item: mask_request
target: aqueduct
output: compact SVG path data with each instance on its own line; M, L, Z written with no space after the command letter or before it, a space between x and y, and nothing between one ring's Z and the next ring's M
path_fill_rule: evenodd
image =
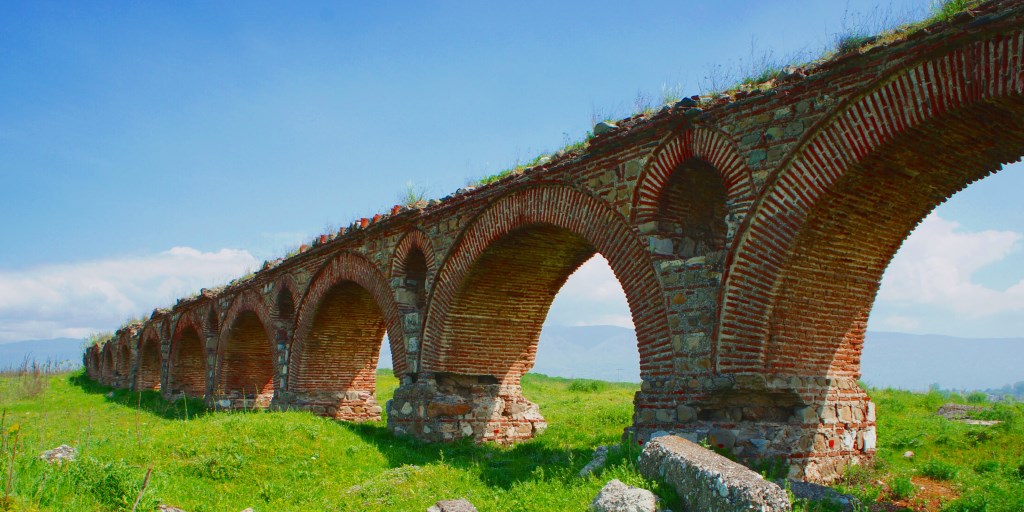
M110 385L205 398L211 406L304 408L341 420L380 419L373 375L385 332L401 386L387 405L390 430L434 442L463 438L502 442L531 438L546 426L540 410L521 393L520 377L532 367L542 324L555 294L577 267L598 252L606 258L625 291L637 334L642 384L635 397L632 435L641 441L660 431L705 437L743 457L784 456L791 462L795 476L826 481L841 473L845 465L875 452L875 408L857 382L865 326L883 271L903 240L933 208L962 188L1024 155L1024 2L997 0L894 40L832 58L809 69L784 71L770 88L739 91L703 103L689 99L600 128L585 149L559 153L543 163L482 187L462 190L438 202L400 207L319 239L293 257L265 264L257 273L155 312L147 321L122 328L111 342L86 352L87 375Z

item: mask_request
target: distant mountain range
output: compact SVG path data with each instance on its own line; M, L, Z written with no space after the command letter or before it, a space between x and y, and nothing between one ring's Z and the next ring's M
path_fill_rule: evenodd
M934 383L945 389L972 390L996 389L1024 380L1024 338L988 339L961 338L938 335L920 335L885 332L868 332L862 358L863 380L872 386L925 390ZM539 346L534 372L563 377L639 382L639 361L634 330L613 326L565 326L545 325ZM0 344L0 369L19 366L27 358L42 362L70 361L76 365L80 364L83 347L83 340L63 338ZM381 367L390 367L391 356L386 343L380 357Z
M45 340L32 340L0 344L0 370L21 366L27 360L41 363L50 362L57 364L70 362L72 366L80 366L84 348L84 339L58 338Z
M885 332L868 332L862 357L862 380L875 387L888 387L915 390L926 390L935 383L946 389L981 390L1000 387L1024 380L1024 338L992 339L961 338L938 335L920 335ZM544 325L535 365L532 371L553 376L639 382L639 362L635 334L632 329L614 326L566 326ZM381 359L382 366L390 366L390 352L384 350Z

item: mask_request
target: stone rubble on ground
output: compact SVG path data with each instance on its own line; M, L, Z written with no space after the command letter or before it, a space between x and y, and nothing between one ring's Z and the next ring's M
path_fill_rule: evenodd
M435 505L428 508L426 512L478 512L471 502L464 498L461 498L456 500L445 500L437 501Z
M605 485L590 505L590 512L658 512L658 497L648 490L629 486L617 479L613 479Z
M183 510L175 507L163 504L159 504L161 505L158 505L158 510L162 512L187 512Z
M829 502L838 506L844 512L849 512L862 509L862 503L855 497L848 494L842 494L831 488L818 484L807 482L788 480L790 481L782 480L777 482L781 487L788 483L790 490L795 498L818 502Z
M607 446L601 445L596 448L594 452L593 459L585 466L580 470L579 475L580 477L584 477L604 467L607 460L608 452L609 451Z
M764 512L792 510L788 496L784 490L774 483L767 481L759 474L739 464L683 438L669 435L648 441L639 458L639 471L648 479L665 481L675 489L686 510L713 511L719 512L755 510Z
M957 421L968 425L987 426L992 426L1001 423L1001 421L995 420L982 420L971 418L971 414L983 411L984 407L951 403L947 403L940 407L936 413L938 415L952 421Z
M77 450L70 446L62 444L56 448L42 452L39 458L51 464L56 463L69 462L74 461L77 455Z

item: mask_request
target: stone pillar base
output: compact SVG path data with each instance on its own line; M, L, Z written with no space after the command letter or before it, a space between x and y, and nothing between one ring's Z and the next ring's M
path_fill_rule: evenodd
M272 393L260 394L261 395L245 394L239 392L217 394L212 401L212 404L207 404L217 409L242 410L267 409L270 407L273 397Z
M848 465L871 462L876 448L875 407L852 378L796 377L748 379L738 376L709 393L684 395L673 407L651 400L638 400L633 424L624 436L640 444L660 435L674 434L731 454L750 465L765 461L780 460L789 465L789 478L825 483L838 479Z
M348 391L346 392L294 392L289 394L288 408L306 410L318 415L328 417L342 421L364 422L381 420L382 409L378 404L372 391Z
M449 442L464 438L471 438L477 442L494 442L504 444L530 439L544 431L547 425L537 406L523 397L519 384L500 384L491 376L468 376L449 374L421 375L417 382L403 385L396 390L393 400L388 402L388 428L397 435L409 435L428 442Z

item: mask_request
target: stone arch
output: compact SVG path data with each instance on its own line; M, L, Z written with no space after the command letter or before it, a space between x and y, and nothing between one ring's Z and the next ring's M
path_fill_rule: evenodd
M633 198L635 223L640 224L657 219L662 208L664 192L680 169L692 166L698 167L702 164L720 175L725 192L725 204L731 226L739 224L749 210L754 198L754 189L751 171L728 136L715 129L687 129L674 135L656 151L638 181Z
M469 375L489 375L517 386L519 375L531 367L541 326L554 296L571 273L597 251L605 257L622 285L633 316L641 362L641 376L645 381L669 377L672 371L672 353L665 302L648 253L623 218L600 200L568 187L551 185L524 189L504 196L477 217L463 233L439 273L432 293L425 325L422 364L424 372L440 372ZM531 285L522 265L539 264L536 255L546 251L558 260L552 268L530 270L536 276L542 270L550 270L541 281ZM501 268L506 279L490 281L496 293L489 295L479 285L485 285L484 274ZM514 295L521 306L521 320L516 320L497 308L510 307ZM473 336L457 324L475 315L476 320L461 325L487 325ZM516 244L527 244L539 252L519 258L514 254ZM493 339L501 330L502 340ZM517 333L508 335L513 326ZM522 290L533 292L527 297Z
M181 315L174 324L170 345L167 374L167 393L171 395L182 394L186 396L203 398L206 394L207 382L207 354L204 330L195 310L189 310Z
M135 385L136 390L159 390L161 385L161 375L163 363L163 355L161 349L161 341L156 323L152 321L147 323L138 338L139 342L136 350L138 362Z
M344 252L327 263L312 281L299 307L296 331L290 352L287 390L294 404L334 418L349 420L380 419L380 409L375 402L376 368L382 339L386 331L389 339L396 375L402 376L407 370L403 334L399 312L386 278L377 267L360 254Z
M218 401L227 400L231 407L268 407L275 394L276 354L273 323L270 312L259 294L249 288L233 299L225 314L218 341L215 396Z
M884 269L904 239L933 208L965 186L1020 158L1024 147L1024 32L1019 31L966 44L880 78L867 92L851 99L807 138L771 182L744 231L727 276L714 363L718 372L806 374L852 379L859 375L860 350L867 318Z

